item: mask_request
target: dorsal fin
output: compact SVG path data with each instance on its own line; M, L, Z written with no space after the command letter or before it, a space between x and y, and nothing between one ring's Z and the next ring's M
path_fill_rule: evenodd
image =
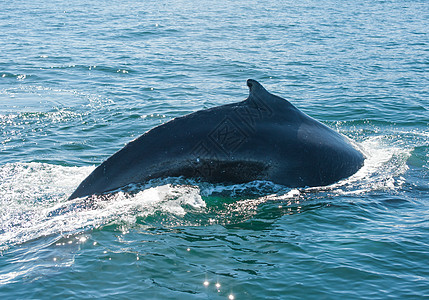
M263 94L264 93L269 93L260 83L255 80L251 79L248 79L247 82L247 86L249 87L249 91L250 95L257 93L259 94L259 93Z
M292 108L296 109L290 102L285 99L278 96L274 95L269 92L257 81L252 79L247 79L247 85L249 88L249 97L245 100L250 104L259 107L263 107L266 111L266 109L271 110L275 110L278 105L283 106L289 106Z

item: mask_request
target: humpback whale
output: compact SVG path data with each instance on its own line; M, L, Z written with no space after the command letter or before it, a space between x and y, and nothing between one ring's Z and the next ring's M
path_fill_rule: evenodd
M69 199L105 193L133 183L144 183L156 178L177 177L194 178L213 183L243 183L258 180L263 180L290 187L309 187L329 185L352 175L362 167L365 159L364 155L344 136L302 112L288 101L267 91L258 81L248 79L249 97L243 101L199 111L173 119L148 131L111 156L101 164L78 186Z

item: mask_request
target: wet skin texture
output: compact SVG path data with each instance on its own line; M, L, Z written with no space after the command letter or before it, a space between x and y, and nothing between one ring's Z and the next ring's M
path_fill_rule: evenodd
M195 178L214 183L242 183L258 180L266 180L289 187L322 186L334 183L355 173L362 167L365 157L345 137L303 113L286 100L270 93L257 81L249 79L247 83L250 91L248 98L244 101L195 112L172 120L150 130L110 157L93 171L78 187L69 199L107 192L132 183L143 183L155 178L176 177Z

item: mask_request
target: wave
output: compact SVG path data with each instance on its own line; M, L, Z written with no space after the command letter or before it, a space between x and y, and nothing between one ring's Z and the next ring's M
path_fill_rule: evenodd
M43 236L77 233L111 224L126 224L126 226L158 224L165 226L194 226L238 223L248 220L258 213L259 207L264 203L269 203L271 207L280 208L280 214L289 214L299 212L304 206L327 197L350 196L368 193L377 190L399 190L405 182L403 175L408 169L407 161L414 148L405 146L402 142L393 142L388 134L368 138L358 144L367 157L364 166L354 175L330 186L310 188L291 189L276 185L270 182L257 181L245 184L231 185L217 185L178 178L157 180L145 185L137 185L133 184L103 196L92 197L69 200L67 198L80 182L92 171L95 167L69 167L44 163L10 163L0 166L0 208L3 213L0 223L0 251L7 249L13 245L20 244Z

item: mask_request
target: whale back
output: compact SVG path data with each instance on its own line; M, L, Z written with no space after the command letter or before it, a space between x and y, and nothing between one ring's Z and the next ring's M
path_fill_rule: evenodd
M101 164L84 180L69 199L95 194L99 194L116 189L131 183L143 183L155 178L174 177L198 178L210 182L241 183L257 180L268 180L291 187L326 185L347 177L356 172L363 165L364 157L345 137L305 114L288 101L270 93L257 81L249 79L247 83L249 90L249 97L241 102L229 104L195 112L185 116L176 118L152 129L128 144Z

